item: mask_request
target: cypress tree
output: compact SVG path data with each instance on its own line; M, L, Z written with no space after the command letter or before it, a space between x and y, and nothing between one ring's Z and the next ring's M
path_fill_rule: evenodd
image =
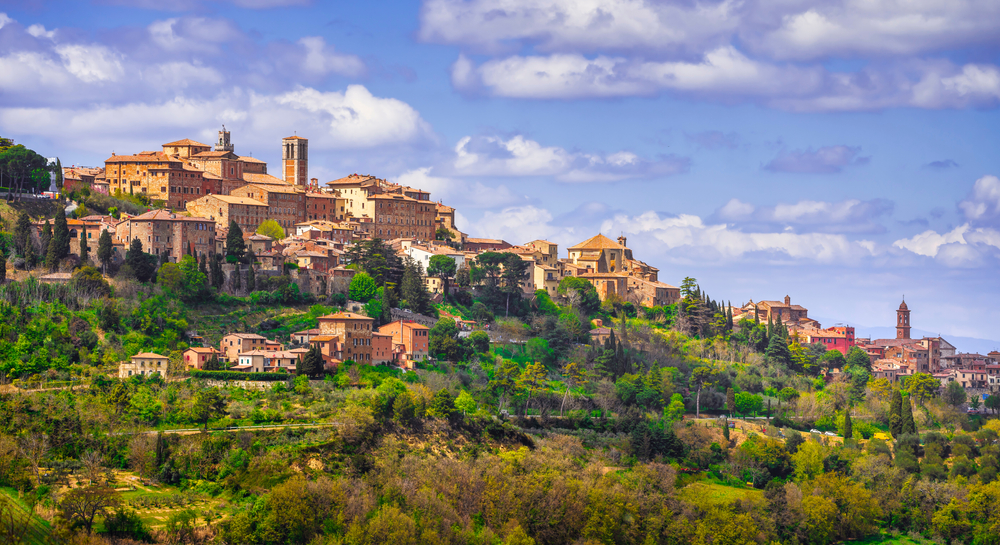
M233 261L229 259L231 255L238 262L243 261L246 247L243 237L243 233L239 225L234 221L230 221L229 229L226 240L226 251L227 261Z
M733 388L728 388L726 395L726 407L730 414L731 415L735 407L735 392Z
M256 287L256 282L254 266L251 264L248 271L247 286L247 291L251 292L255 291Z
M47 253L49 246L49 244L52 239L53 235L52 224L46 220L45 224L43 226L40 237L40 254L44 257Z
M727 444L730 440L730 435L728 419L724 419L723 422L723 436L727 442Z
M851 420L850 411L850 405L845 410L844 434L843 435L845 439L853 439L853 428Z
M102 271L106 274L107 265L111 260L113 252L113 245L109 230L103 230L99 238L99 242L97 252L98 259L101 263L104 270Z
M57 257L60 260L68 256L70 252L70 234L64 208L60 207L55 215L53 236L57 243L56 247Z
M18 217L14 231L14 244L17 255L25 256L29 245L31 244L31 222L29 217L26 212L21 212Z
M50 271L55 272L58 270L59 257L58 256L58 243L54 237L49 242L45 260L45 265Z
M912 410L912 404L908 395L906 398L902 400L902 434L916 434L917 432Z
M30 239L26 245L25 254L26 267L29 269L33 269L37 263L37 256L34 243Z
M894 438L902 434L902 397L898 389L894 389L891 397L889 421L890 432Z
M81 265L85 263L89 257L89 248L86 236L85 230L81 230L80 237L80 247L79 254Z
M0 255L0 285L6 281L7 269L7 260L5 256Z
M199 264L199 272L204 275L209 281L211 284L211 279L209 275L207 264L207 254L202 253Z
M240 291L242 287L241 281L242 271L238 262L235 266L233 273L233 288L234 292Z

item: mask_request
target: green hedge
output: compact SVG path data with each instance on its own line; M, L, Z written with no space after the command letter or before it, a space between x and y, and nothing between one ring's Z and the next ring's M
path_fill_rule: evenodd
M236 371L216 371L192 370L188 374L194 378L200 378L218 380L234 380L257 381L285 381L291 377L289 373L273 372L258 372L248 373Z

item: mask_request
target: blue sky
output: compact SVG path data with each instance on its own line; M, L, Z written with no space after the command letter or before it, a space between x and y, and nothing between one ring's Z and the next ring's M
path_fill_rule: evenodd
M211 144L223 122L232 132L237 152L268 160L276 171L280 138L294 133L310 138L310 175L325 181L359 171L423 187L460 210L460 227L475 236L503 238L515 244L544 237L566 246L595 234L626 235L637 256L661 268L661 280L674 284L693 275L713 297L740 302L789 296L818 316L866 326L890 325L904 293L920 329L1000 341L1000 259L1000 121L997 108L1000 97L1000 4L990 0L842 0L738 1L430 0L405 3L323 2L304 0L116 0L64 2L0 0L0 133L71 164L98 165L111 154L156 149L164 142L189 137Z

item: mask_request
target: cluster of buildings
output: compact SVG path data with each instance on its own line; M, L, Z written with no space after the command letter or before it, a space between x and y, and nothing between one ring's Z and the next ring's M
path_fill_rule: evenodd
M887 378L895 383L917 373L931 374L945 386L950 382L957 382L970 391L994 392L1000 387L1000 352L993 351L987 355L957 353L956 347L940 336L933 337L911 338L910 310L904 300L897 309L896 337L891 339L856 338L853 326L841 326L824 328L815 320L808 317L808 310L800 305L792 305L788 295L782 301L751 301L733 310L735 321L745 318L784 324L801 343L821 343L829 350L836 350L846 355L851 348L856 346L864 350L871 359L874 378Z

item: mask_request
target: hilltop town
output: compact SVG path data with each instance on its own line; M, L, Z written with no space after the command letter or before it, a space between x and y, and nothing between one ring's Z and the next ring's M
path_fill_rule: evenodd
M944 540L992 543L998 512L982 507L999 501L1000 353L964 354L942 336L911 338L924 309L898 304L894 339L860 338L849 324L821 324L790 296L733 303L715 299L694 278L660 270L630 248L626 237L596 233L566 248L547 240L512 241L471 237L456 222L458 211L426 190L355 172L325 183L309 176L309 141L301 136L282 138L278 175L261 160L237 154L233 136L223 128L214 147L187 138L163 144L161 150L109 156L102 167L65 166L40 158L0 208L0 314L0 541L7 543L771 543L828 543L864 538L891 539L903 532ZM48 199L22 189L50 181Z

